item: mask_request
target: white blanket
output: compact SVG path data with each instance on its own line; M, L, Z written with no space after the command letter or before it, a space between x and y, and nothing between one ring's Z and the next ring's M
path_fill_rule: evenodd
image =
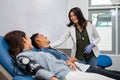
M72 71L68 73L65 78L67 79L65 80L116 80L99 74L94 73L90 73L77 71Z

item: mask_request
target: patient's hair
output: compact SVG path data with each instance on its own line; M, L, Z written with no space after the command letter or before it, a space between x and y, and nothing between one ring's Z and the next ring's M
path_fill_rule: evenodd
M36 44L35 39L39 34L40 33L36 33L34 34L30 37L32 42L32 44L35 48L39 49L38 45Z
M23 36L25 39L26 35L23 31L15 30L14 31L8 32L4 37L9 47L8 51L13 58L16 58L16 55L23 51L24 47L23 40Z

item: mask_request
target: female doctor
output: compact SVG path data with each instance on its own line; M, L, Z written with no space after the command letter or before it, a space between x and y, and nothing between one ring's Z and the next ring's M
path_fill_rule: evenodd
M73 42L73 46L71 54L71 57L76 57L79 61L80 62L87 64L89 64L93 66L96 66L97 64L97 58L99 53L100 53L98 49L97 44L100 40L100 37L94 25L89 21L85 19L81 10L79 9L81 8L75 7L71 9L68 16L69 17L69 21L70 21L68 25L67 25L68 27L66 31L60 38L60 39L55 42L49 45L52 47L56 47L60 45L66 40L67 40L70 36Z

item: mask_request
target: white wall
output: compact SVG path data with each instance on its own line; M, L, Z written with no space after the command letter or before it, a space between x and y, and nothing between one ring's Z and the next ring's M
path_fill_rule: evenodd
M42 33L45 35L52 41L56 40L64 31L66 23L66 21L67 1L65 0L0 0L0 35L4 35L5 34L9 31L14 30L16 29L25 31L28 35L30 35L37 32Z
M107 68L107 69L116 70L120 71L120 61L119 63L120 59L120 55L109 55L112 59L113 64L111 64L113 65Z
M74 7L79 7L82 11L84 14L85 18L88 18L88 0L67 0L68 9L68 13L70 9Z

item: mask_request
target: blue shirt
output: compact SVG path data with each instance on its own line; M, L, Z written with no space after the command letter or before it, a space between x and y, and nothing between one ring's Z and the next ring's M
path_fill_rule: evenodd
M64 60L60 60L56 59L53 55L45 53L47 54L44 53L46 52L38 51L39 52L31 51L23 51L25 52L21 52L21 53L17 55L17 57L22 56L26 56L30 58L30 59L35 61L43 67L45 68L43 69L38 70L35 76L38 78L41 77L47 80L51 80L49 79L53 76L57 76L57 78L65 77L71 70L71 68L67 65L66 64ZM17 64L20 66L22 66L22 64L20 63Z
M66 61L69 60L68 56L66 55L62 52L52 48L48 47L49 48L44 48L40 49L41 51L52 54L54 56L58 59Z

